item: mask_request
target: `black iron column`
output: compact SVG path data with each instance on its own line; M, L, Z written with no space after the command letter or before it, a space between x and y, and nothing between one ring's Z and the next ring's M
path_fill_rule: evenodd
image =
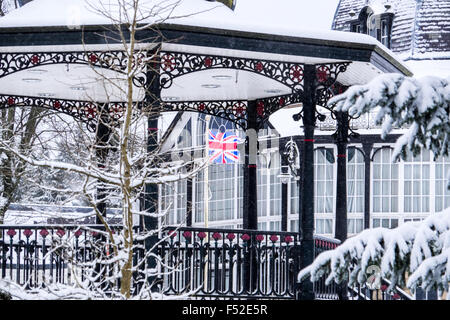
M336 202L335 227L335 238L339 239L342 244L347 238L347 177L346 173L347 163L347 149L349 126L349 117L347 112L336 112L337 127L337 131L335 135L335 139L337 147L337 179ZM340 300L347 300L347 283L343 281L337 288L337 292Z
M256 101L248 101L247 116L247 128L245 146L245 155L243 185L244 194L243 199L243 229L257 230L258 226L257 211L257 149L258 143L257 138L256 105ZM244 258L244 272L243 276L244 282L244 292L251 294L255 290L257 283L257 269L256 250L257 242L254 234L248 243Z
M314 227L314 135L316 116L316 69L314 65L305 65L304 70L304 90L303 113L304 140L303 145L303 152L300 154L301 158L301 173L302 177L300 185L300 192L302 200L301 205L301 217L299 220L299 230L301 234L300 261L300 269L303 269L312 263L314 259L314 241L313 237ZM315 297L313 289L313 284L308 277L300 283L298 295L298 299L303 300L313 300Z
M244 187L243 206L243 228L246 229L257 230L258 223L257 218L257 142L256 102L257 101L248 101L248 107L247 111L248 117L247 123L248 123L246 135L245 148L245 159L243 171L244 175L243 180Z
M288 184L291 182L281 183L281 231L287 231L288 217ZM280 170L282 174L286 174L289 172L288 169L288 161L286 156L283 156L284 152L284 151L279 153L282 154L281 159L281 170ZM288 172L283 172L283 170L285 170Z
M187 178L186 185L186 201L187 199L186 206L186 226L190 227L191 225L192 227L192 211L193 205L192 201L193 197L192 191L193 193L193 187L192 189L193 183L192 178ZM188 170L190 169L189 167Z
M148 155L153 156L151 165L157 165L155 153L158 145L158 121L160 105L160 77L157 71L159 68L159 64L154 65L154 70L148 72L148 81L150 81L146 94L146 102L149 113L148 118L148 130L147 151ZM158 209L158 188L157 184L146 184L144 192L144 210L146 214L143 218L143 228L149 232L155 232L150 237L146 237L144 244L145 250L145 254L154 247L158 240L158 233L156 232L158 228L158 219L156 216ZM147 270L157 268L157 262L155 258L150 255L147 260ZM158 289L153 286L157 276L150 276L146 279L151 286L152 284L151 290L154 291ZM155 216L150 216L147 214L155 214Z
M348 138L349 122L348 113L342 112L336 112L337 128L337 133L335 137L337 148L337 179L336 202L335 234L335 238L336 238L343 242L347 239L347 179L346 174L347 162L346 158Z
M364 200L364 229L368 229L370 226L370 209L371 183L370 179L371 169L371 153L373 146L373 142L364 142L363 145L364 158L365 170L365 174L364 179L365 177Z
M101 114L98 120L95 144L97 167L103 171L106 167L106 163L109 150L109 141L111 133L111 129L108 115ZM98 184L96 190L96 207L99 214L96 214L96 225L103 225L102 218L105 222L107 214L106 215L107 207L108 189L103 182L97 181ZM96 275L97 275L103 289L107 289L109 284L105 281L108 271L106 266L96 262L94 269ZM99 248L104 248L100 251L96 252L96 258L101 259L106 253L105 246L106 236L101 233L97 233L94 237ZM105 105L100 106L103 112ZM100 230L105 228L99 227Z
M107 159L109 149L108 146L111 133L111 129L107 120L107 116L101 116L97 128L95 145L96 149L97 167L101 169L105 169L105 163ZM106 218L106 210L107 208L106 203L107 193L107 189L102 182L98 182L96 194L97 200L96 206L98 210L102 217ZM102 224L101 218L96 214L96 224Z

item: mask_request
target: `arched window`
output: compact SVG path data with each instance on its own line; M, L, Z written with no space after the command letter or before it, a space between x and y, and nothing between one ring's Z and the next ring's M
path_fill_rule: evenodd
M177 225L185 223L186 215L186 203L187 205L186 196L186 180L181 180L174 182L170 183L161 185L160 190L161 199L160 208L161 212L165 214L162 220L162 225Z
M426 213L430 211L430 152L426 150L421 152L420 154L414 157L408 156L404 163L404 212L421 212Z
M450 191L447 187L448 180L447 175L450 171L450 157L441 157L436 160L435 166L435 212L439 212L449 207L450 207Z
M363 228L364 201L365 183L365 171L364 154L358 149L354 147L349 147L347 151L347 201L348 223L348 234L354 234L359 233Z
M258 229L264 230L281 231L281 181L279 177L281 165L281 157L278 150L273 149L263 153L258 156L257 172L258 186L258 209L259 224Z
M315 186L314 194L315 202L314 200L316 218L315 221L315 234L333 234L334 204L335 195L334 192L334 165L335 163L334 152L332 148L319 148L315 150L315 179L314 188Z
M333 190L334 182L334 165L335 161L333 152L333 148L322 148L315 150L315 213L333 213L333 204L334 194Z
M348 158L347 167L347 205L349 213L364 213L364 187L365 177L364 154L358 149L353 147L349 147L347 153L347 160Z
M372 191L373 189L372 206L373 212L398 212L398 164L392 162L392 148L382 148L377 150L373 156L372 171Z
M205 179L205 170L198 173L195 178L194 189L194 211L195 223L205 223L205 196L207 193L208 201L207 207L208 209L208 223L220 227L234 227L227 223L237 218L242 218L242 214L243 192L238 192L242 187L243 173L241 164L237 162L235 163L210 163L208 166L208 180ZM242 132L237 130L234 123L222 118L216 117L211 117L207 121L204 114L200 114L197 123L197 145L201 146L205 146L207 133L206 126L208 122L208 129L221 132L232 131L243 139ZM204 190L208 187L206 194Z

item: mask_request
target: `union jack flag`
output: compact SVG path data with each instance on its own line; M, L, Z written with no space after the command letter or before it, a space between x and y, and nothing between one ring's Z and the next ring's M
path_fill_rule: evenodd
M237 144L241 141L233 132L227 131L223 133L217 130L209 130L209 155L211 163L220 163L222 164L233 163L239 160L240 153L237 148Z

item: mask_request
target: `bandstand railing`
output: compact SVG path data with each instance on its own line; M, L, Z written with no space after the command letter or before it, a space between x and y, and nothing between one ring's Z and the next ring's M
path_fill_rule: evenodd
M0 279L5 279L29 288L42 287L52 283L73 284L77 280L85 281L86 269L92 267L92 263L99 254L107 255L110 248L109 243L101 237L102 226L94 225L83 225L82 227L74 225L16 225L12 226L0 225ZM121 231L121 226L110 226L113 233ZM118 288L119 282L107 284L113 289ZM102 271L106 274L113 272L107 267L102 267ZM142 254L138 249L136 255Z
M338 289L337 285L334 282L328 285L325 284L326 274L313 284L314 291L316 299L325 300L338 300L339 298L337 291ZM328 250L332 250L336 248L340 243L340 241L336 239L332 239L316 235L314 241L315 242L314 249L315 258L321 253Z
M159 254L163 259L160 270L162 275L159 283L161 291L168 295L190 294L194 297L201 298L237 298L290 299L295 299L300 243L299 234L294 232L284 232L226 229L214 229L184 227L180 228L166 228L163 233ZM325 286L323 279L313 285L318 299L337 299L336 285ZM316 237L315 242L316 253L335 248L340 242L322 237Z
M159 275L156 280L157 290L167 295L185 295L197 299L295 299L299 264L300 239L298 233L266 231L180 227L168 227L161 232L158 246L159 264ZM9 226L1 225L0 230L0 279L5 279L30 288L40 287L53 283L73 284L75 279L84 280L84 268L94 261L101 247L103 255L108 249L108 242L98 236L103 228L97 225L51 225ZM412 299L409 295L401 290L391 293L386 292L388 283L383 280L381 289L371 290L364 288L349 288L350 299L362 299L395 300ZM314 284L315 299L338 299L336 284L325 285L325 276ZM338 240L315 236L315 255L336 248L339 244ZM137 243L134 253L134 265L141 267L145 258L144 246ZM145 281L145 277L136 271L133 280L133 293ZM119 290L120 280L108 284L111 290ZM122 226L111 226L113 232L120 232Z

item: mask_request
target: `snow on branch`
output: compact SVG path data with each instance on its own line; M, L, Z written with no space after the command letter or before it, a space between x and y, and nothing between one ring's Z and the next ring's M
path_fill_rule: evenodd
M449 291L450 273L450 207L444 212L433 214L421 222L408 222L394 229L377 228L373 229L368 229L353 237L348 239L336 249L321 253L311 265L300 271L297 279L300 281L310 276L312 281L316 281L323 276L327 276L326 283L348 281L350 286L358 284L364 285L371 274L367 269L371 266L377 266L382 271L380 275L391 282L389 290L394 290L395 286L406 287L414 291L418 286L426 290L437 288L440 293Z
M430 76L418 79L407 77L397 74L382 74L365 85L353 86L344 93L329 100L328 105L335 106L336 111L348 111L351 116L358 116L373 109L379 109L376 119L377 124L382 124L382 136L384 137L395 127L407 128L407 132L398 140L394 153L394 159L405 158L410 150L415 156L424 148L434 152L435 158L448 155L449 151L450 119L450 77L446 79Z

